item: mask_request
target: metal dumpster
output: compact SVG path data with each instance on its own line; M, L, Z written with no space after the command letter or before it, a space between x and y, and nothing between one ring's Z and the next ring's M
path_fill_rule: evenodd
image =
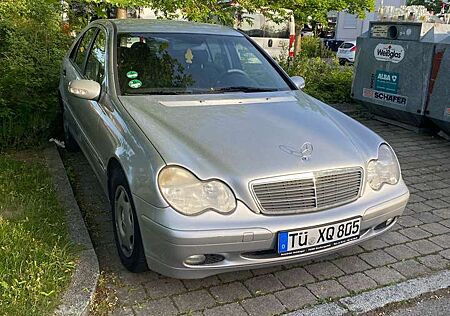
M373 114L418 127L426 127L432 123L425 116L429 102L429 86L436 46L441 41L450 34L450 25L444 24L405 22L393 22L375 21L370 23L368 31L357 38L357 49L355 65L355 74L352 87L352 97L362 102ZM436 84L436 95L432 98L436 97L442 86Z
M429 87L429 99L425 114L432 122L449 135L450 135L450 33L448 37L439 44L436 45L432 69L431 79Z

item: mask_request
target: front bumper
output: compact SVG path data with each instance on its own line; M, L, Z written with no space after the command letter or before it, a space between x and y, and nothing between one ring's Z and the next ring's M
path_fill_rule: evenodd
M148 215L154 212L173 212L167 209L157 209L135 196L136 209L140 215L140 224L147 262L150 269L167 276L184 279L204 278L208 276L225 272L263 267L311 259L320 256L363 242L388 230L395 224L396 220L386 226L382 226L388 219L397 218L402 214L409 198L409 193L405 187L403 194L378 204L363 208L361 204L356 202L333 209L314 213L280 216L267 216L251 212L246 206L239 202L237 212L250 212L249 217L254 217L251 226L247 221L246 215L242 217L240 227L233 218L223 218L223 228L219 229L213 223L210 229L173 229L159 223ZM277 231L287 230L326 224L334 221L343 220L355 216L362 216L360 239L312 253L280 257L274 252L277 244ZM202 265L188 265L183 262L187 257L198 254L215 254L223 256L223 261ZM185 228L190 228L189 223L193 218L188 218L186 222ZM142 212L143 208L147 208L146 212ZM149 213L148 208L154 208Z

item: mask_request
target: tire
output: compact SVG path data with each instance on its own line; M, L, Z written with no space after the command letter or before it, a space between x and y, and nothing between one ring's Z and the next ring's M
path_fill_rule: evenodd
M67 122L63 113L63 117L64 137L64 144L67 151L72 152L79 152L80 150L80 148L69 129Z
M72 152L79 152L80 150L80 148L78 144L74 138L73 137L70 131L64 129L64 144L67 151Z
M148 267L145 257L141 234L134 204L127 180L122 170L118 169L112 172L110 183L110 199L112 214L113 227L116 246L121 262L130 272L137 273L147 271Z
M344 65L346 64L346 60L344 59L339 59L339 64L343 66Z

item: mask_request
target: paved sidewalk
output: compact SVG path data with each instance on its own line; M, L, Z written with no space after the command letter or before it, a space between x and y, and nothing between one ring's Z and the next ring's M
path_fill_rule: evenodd
M261 316L285 313L379 287L450 268L450 143L440 138L418 134L404 129L359 116L357 111L353 113L362 123L379 133L393 146L400 160L404 178L411 192L411 198L405 213L393 230L380 237L324 258L285 266L223 274L200 280L178 280L164 277L153 272L138 274L128 273L121 265L116 252L113 238L111 218L107 201L83 155L64 153L64 158L80 207L84 213L105 280L98 291L109 293L108 306L117 315L175 315L179 314L198 315L256 315Z

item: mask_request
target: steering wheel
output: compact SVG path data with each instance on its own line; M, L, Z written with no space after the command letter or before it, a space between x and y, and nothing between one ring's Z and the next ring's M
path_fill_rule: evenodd
M217 85L218 83L219 85L225 83L232 78L234 77L232 76L241 77L244 81L245 82L253 82L253 80L249 77L247 73L240 69L230 69L223 73L217 81Z
M243 75L247 77L248 77L247 73L240 69L230 69L223 75L238 73Z

